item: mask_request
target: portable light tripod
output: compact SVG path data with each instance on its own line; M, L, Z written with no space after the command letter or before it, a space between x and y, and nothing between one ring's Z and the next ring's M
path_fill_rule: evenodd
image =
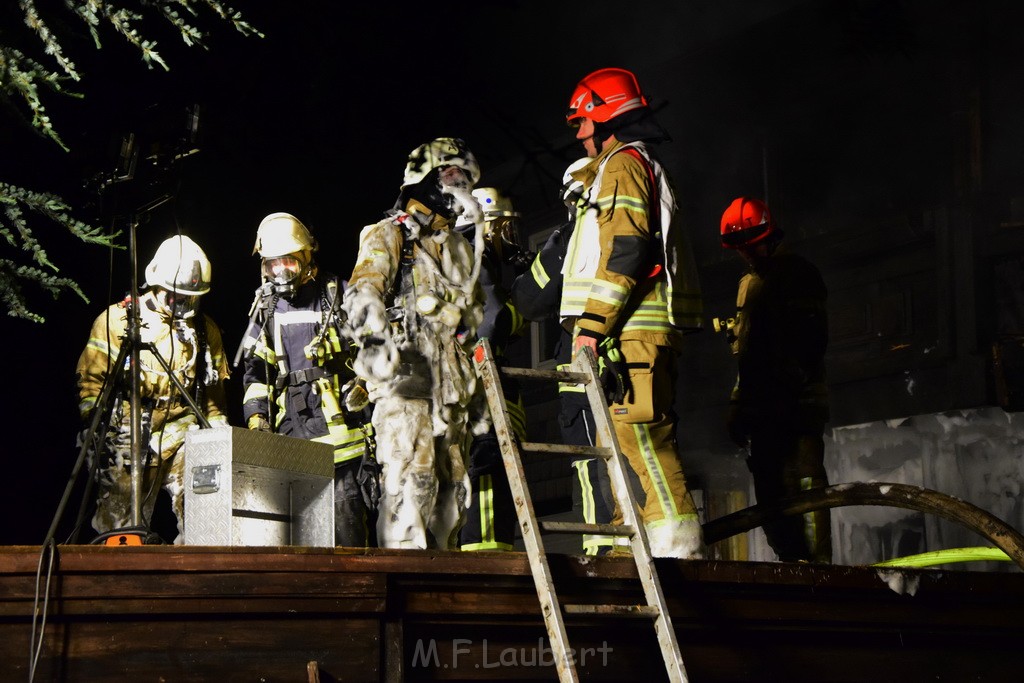
M137 247L137 229L142 219L173 198L173 193L164 192L132 209L127 219L129 243L130 290L127 328L116 359L110 367L67 485L43 545L52 541L76 480L92 446L95 457L71 540L76 540L90 498L92 486L103 454L104 438L101 432L109 423L118 389L124 386L125 372L130 373L128 391L130 439L131 526L105 535L138 537L146 531L142 513L143 501L143 474L148 446L142 437L141 373L140 352L145 349L156 359L196 418L202 429L211 425L195 401L153 344L141 341ZM134 133L122 138L118 166L114 173L100 179L100 190L135 179L139 156L139 147ZM187 138L176 142L171 154L163 158L164 163L173 164L200 151L194 146L198 125L198 107L188 109ZM148 158L155 166L162 161L158 151Z

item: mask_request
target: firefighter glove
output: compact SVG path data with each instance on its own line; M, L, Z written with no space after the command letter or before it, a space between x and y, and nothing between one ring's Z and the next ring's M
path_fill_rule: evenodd
M381 467L373 454L368 451L362 457L358 471L356 475L356 479L364 503L369 510L376 510L381 495L380 486L380 475Z
M362 340L362 346L355 359L353 369L356 375L380 383L384 382L395 376L399 369L400 354L396 345L388 335L367 337Z
M344 304L347 315L347 335L362 347L364 338L382 335L387 326L387 312L381 299L368 288L364 287L360 289L347 289L344 296Z
M536 253L529 250L517 248L512 253L508 255L507 260L516 276L522 275L529 270L532 263L536 257Z
M369 405L369 399L364 380L357 378L349 381L342 387L342 394L345 410L350 413L360 413Z
M606 338L599 346L598 365L599 377L609 403L624 403L633 401L633 389L630 379L626 361L614 338Z
M265 415L257 413L252 415L248 418L247 425L249 429L268 433L272 431L269 421Z

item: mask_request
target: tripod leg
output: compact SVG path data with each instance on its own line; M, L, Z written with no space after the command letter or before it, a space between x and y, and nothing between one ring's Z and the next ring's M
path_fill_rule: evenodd
M55 537L57 527L68 503L76 481L86 460L89 447L95 440L101 424L106 428L112 409L111 400L114 394L114 389L120 382L124 372L125 363L128 353L128 344L122 344L117 357L106 380L102 391L93 410L93 414L88 431L84 437L79 453L51 524L43 543L43 546ZM97 450L96 455L97 463L101 453ZM87 484L87 494L90 487Z
M99 459L102 454L102 444L95 444L93 450L94 455L87 474L85 488L73 528L67 542L73 545L78 543L80 533L85 522L86 513L93 502L91 498L93 494L94 486L98 471Z
M210 428L210 424L203 412L197 405L192 397L188 392L179 379L173 372L169 364L150 343L141 345L152 354L161 365L169 378L178 390L183 398L195 415L202 428ZM196 382L202 382L203 378L196 377Z

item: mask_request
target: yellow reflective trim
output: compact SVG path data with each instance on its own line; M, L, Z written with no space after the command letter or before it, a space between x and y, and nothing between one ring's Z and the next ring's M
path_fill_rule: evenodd
M506 302L505 306L510 313L511 319L511 333L514 335L519 333L526 325L527 321L511 302Z
M623 326L623 331L632 330L650 332L664 331L667 332L674 329L672 325L667 322L657 322L653 321L649 322L642 321L632 322L632 321Z
M243 403L253 400L258 400L267 399L270 394L270 386L265 384L253 383L246 388L243 399Z
M653 440L650 434L649 426L645 424L634 424L633 429L639 452L643 460L653 487L657 495L665 518L679 518L679 512L677 508L659 459L653 445Z
M591 464L596 467L599 463L594 459L586 459L573 462L572 467L577 470L577 479L580 485L583 508L583 519L585 523L596 524L596 511L595 492L590 480L588 471ZM582 542L582 546L586 555L597 555L601 547L614 545L614 537L606 535L584 534Z
M568 392L585 392L585 385L575 383L559 382L558 389L559 393ZM569 371L571 366L570 364L558 364L556 367L556 371L561 372Z
M506 400L506 408L513 432L523 441L526 437L526 414L521 399L514 401L510 401Z
M494 515L493 498L493 485L492 476L488 474L480 476L479 485L478 496L480 528L480 536L483 542L494 543L494 530L493 519Z
M584 277L574 277L570 276L565 279L563 283L563 298L582 298L585 300L589 293L591 286L591 279Z
M265 361L269 365L277 365L277 357L275 352L271 348L261 341L253 347L253 355Z
M584 549L584 554L590 556L597 556L602 547L615 547L615 537L603 535L584 535L582 544Z
M92 338L90 338L87 343L87 348L89 348L100 352L106 355L110 355L109 352L109 347L107 343L103 340Z
M625 288L610 282L602 280L594 280L590 288L589 298L595 300L610 304L618 308L625 304L628 297L629 293Z
M668 321L668 312L663 309L661 310L639 310L633 313L630 317L631 320L634 319L642 321Z
M564 316L569 315L578 315L584 311L590 295L591 284L591 280L587 278L570 277L566 277L563 283L563 288L560 306L560 314Z
M510 544L493 541L493 542L467 544L460 546L460 550L467 552L492 550L505 551L510 551L514 550L514 546Z
M615 196L614 208L621 208L645 214L647 213L647 202L635 197L620 195Z
M365 442L361 432L357 429L353 430L344 425L336 425L328 424L328 435L313 438L312 441L334 445L334 460L335 464L347 461L357 457L361 457L365 451Z
M577 478L581 488L581 496L583 508L583 518L585 523L595 523L596 515L596 507L594 501L594 491L588 475L586 471L588 463L595 461L592 459L576 460L572 463L572 467L577 470Z
M536 258L531 266L530 271L534 280L540 289L544 289L550 281L550 277L546 272L540 259Z

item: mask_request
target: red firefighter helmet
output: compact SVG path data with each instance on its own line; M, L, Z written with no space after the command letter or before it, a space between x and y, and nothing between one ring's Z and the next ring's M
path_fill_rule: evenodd
M631 110L646 107L648 103L641 90L635 75L628 70L617 68L604 68L589 74L579 81L572 96L567 114L567 121L571 124L578 123L577 119L588 118L597 123L602 123Z
M764 240L778 231L767 207L763 201L747 197L737 197L729 206L722 215L721 222L721 239L723 247L735 249L750 246Z

